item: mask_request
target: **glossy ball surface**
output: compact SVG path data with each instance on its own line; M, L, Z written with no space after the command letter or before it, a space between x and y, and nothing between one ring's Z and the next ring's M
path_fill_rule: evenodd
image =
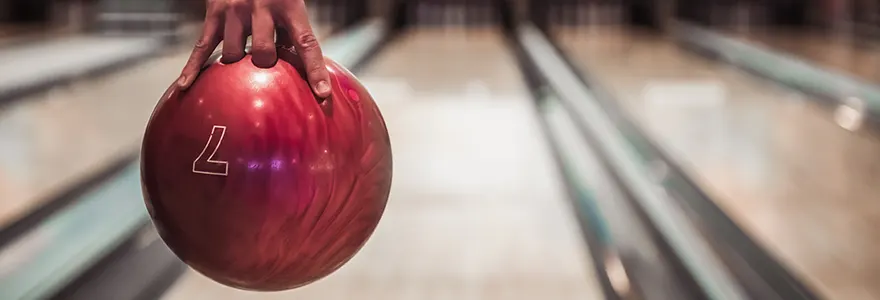
M316 99L304 77L303 69L296 55L279 50L280 59L273 68L262 69L254 66L249 56L234 64L210 63L191 87L183 92L170 90L162 97L148 123L142 146L141 169L143 192L147 209L161 237L173 252L193 269L222 284L246 290L273 291L295 288L329 275L353 257L373 233L385 209L391 186L392 158L389 137L382 115L368 92L349 71L330 59L325 60L332 79L332 97L322 101Z

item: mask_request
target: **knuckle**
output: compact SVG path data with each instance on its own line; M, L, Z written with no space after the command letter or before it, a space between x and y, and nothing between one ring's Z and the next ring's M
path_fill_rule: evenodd
M227 8L232 9L241 9L249 7L249 1L247 0L228 0L227 7Z
M319 64L315 63L308 67L307 76L309 78L314 80L318 80L323 79L327 77L327 73L322 64Z
M214 50L212 49L208 49L209 46L212 42L212 37L202 37L196 42L194 46L195 50L199 51Z
M318 49L319 46L317 37L310 31L297 35L296 42L303 50L309 51L308 50Z
M278 11L279 5L275 2L277 1L255 0L252 4L252 6L255 12L259 12L268 14L272 14L273 11Z

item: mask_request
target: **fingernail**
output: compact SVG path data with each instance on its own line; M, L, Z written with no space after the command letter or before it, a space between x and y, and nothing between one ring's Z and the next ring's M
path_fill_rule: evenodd
M330 88L329 84L325 81L319 81L316 86L316 89L317 93L322 94L330 93Z
M177 81L177 85L180 86L184 86L184 85L186 82L186 77L185 75L181 75Z

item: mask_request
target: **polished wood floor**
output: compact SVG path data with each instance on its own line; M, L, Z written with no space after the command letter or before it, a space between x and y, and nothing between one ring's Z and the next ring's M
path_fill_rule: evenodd
M753 237L830 299L880 299L880 262L876 250L880 244L880 209L878 177L880 173L880 141L877 137L853 133L840 128L828 114L804 100L804 96L718 63L695 56L666 39L632 29L608 27L587 29L561 29L556 34L564 49L584 70L588 70L617 97L620 103L659 144L674 155L690 174L732 218Z

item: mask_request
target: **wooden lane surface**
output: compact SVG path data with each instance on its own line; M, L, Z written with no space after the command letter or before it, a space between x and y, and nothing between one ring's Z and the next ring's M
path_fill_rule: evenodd
M840 128L828 114L798 94L744 73L732 67L693 55L671 41L631 29L621 28L599 28L592 30L562 29L556 35L567 54L612 92L643 129L676 158L696 182L701 185L723 210L747 232L775 256L831 299L880 299L880 287L876 283L880 275L880 261L875 250L880 244L876 228L880 228L880 186L876 182L880 169L880 140L874 136L855 134Z

